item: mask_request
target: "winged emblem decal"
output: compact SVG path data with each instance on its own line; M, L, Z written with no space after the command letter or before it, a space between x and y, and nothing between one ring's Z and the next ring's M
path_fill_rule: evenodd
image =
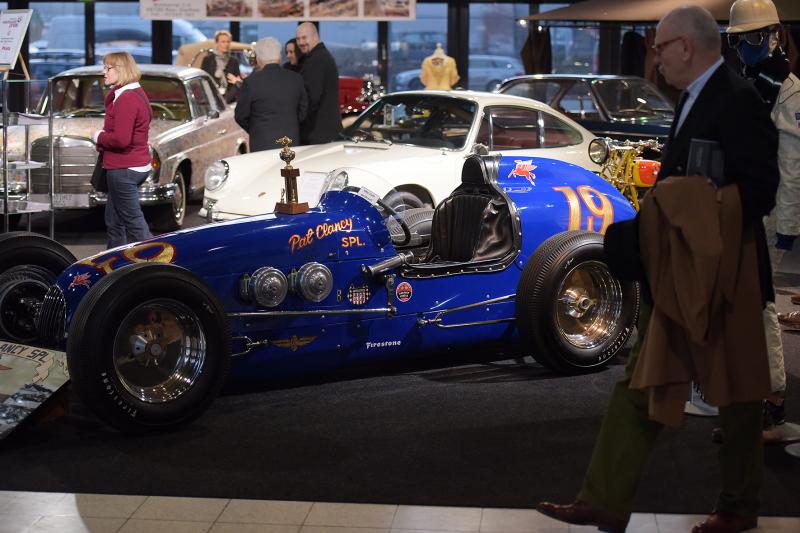
M279 339L271 341L272 344L278 347L285 348L289 348L293 352L297 351L301 347L308 345L316 339L316 336L304 336L298 337L297 335L293 335L290 339Z

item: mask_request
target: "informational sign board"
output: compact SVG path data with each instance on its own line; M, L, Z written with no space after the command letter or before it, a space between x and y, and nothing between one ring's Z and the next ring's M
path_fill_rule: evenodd
M415 19L415 0L140 0L140 15L142 19L169 20L179 18L193 20L209 19L214 20L252 21L299 20L405 20Z
M66 354L63 352L13 343L0 340L0 440L8 435L19 423L30 415L69 380L66 363Z
M5 70L11 70L16 66L16 62L19 55L24 37L27 31L33 10L31 9L25 9L23 10L8 10L0 12L0 71Z

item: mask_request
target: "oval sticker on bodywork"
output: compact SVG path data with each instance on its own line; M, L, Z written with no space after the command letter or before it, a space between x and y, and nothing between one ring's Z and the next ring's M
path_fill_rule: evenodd
M396 297L399 302L408 302L412 297L413 293L413 289L410 283L404 281L397 285L396 290Z

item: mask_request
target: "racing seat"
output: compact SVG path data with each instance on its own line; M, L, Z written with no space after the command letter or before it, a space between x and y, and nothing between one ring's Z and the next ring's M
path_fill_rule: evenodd
M435 209L432 222L430 247L424 261L433 263L483 261L504 257L513 247L512 225L509 207L505 199L491 182L490 176L496 171L497 159L470 156L465 162L462 171L462 183L444 200Z

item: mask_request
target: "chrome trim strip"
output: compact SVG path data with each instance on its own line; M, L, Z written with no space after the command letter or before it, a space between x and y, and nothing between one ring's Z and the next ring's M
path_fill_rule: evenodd
M516 294L511 294L505 296L494 298L457 307L438 311L433 319L420 319L416 322L420 327L431 324L441 328L452 328L465 327L477 325L485 325L506 322L512 322L516 320L515 318L496 319L484 321L480 321L457 324L441 324L442 317L447 314L466 310L487 305L498 303L515 299Z
M290 311L268 311L240 312L226 313L226 317L233 318L273 317L304 316L346 315L377 313L392 313L392 309L387 307L385 308L353 309L331 310Z

